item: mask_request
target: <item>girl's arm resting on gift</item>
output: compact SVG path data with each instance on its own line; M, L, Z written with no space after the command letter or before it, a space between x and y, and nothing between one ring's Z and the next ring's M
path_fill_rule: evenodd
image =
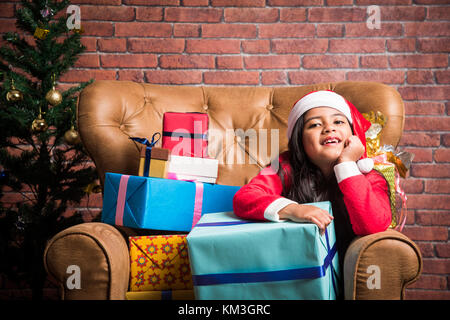
M234 213L239 217L246 219L262 220L279 221L280 219L278 212L288 205L296 202L285 198L281 196L282 190L282 184L278 175L269 167L264 169L247 184L237 191L233 199L233 203Z
M383 231L389 227L391 220L391 211L388 186L386 180L374 170L365 175L360 172L355 162L350 161L340 163L334 167L334 171L341 191L342 191L352 227L356 235L361 236Z

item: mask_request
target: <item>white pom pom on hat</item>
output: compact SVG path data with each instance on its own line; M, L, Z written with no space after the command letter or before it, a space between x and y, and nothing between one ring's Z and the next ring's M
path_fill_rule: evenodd
M295 103L289 115L287 131L288 139L290 139L294 127L299 118L310 109L318 107L331 107L343 113L349 121L352 126L353 132L361 141L366 150L366 144L365 133L371 125L369 121L365 119L355 106L340 95L333 91L327 90L323 90L321 91L314 91L304 96ZM363 173L369 173L373 168L373 160L367 158L366 151L357 163L359 170Z

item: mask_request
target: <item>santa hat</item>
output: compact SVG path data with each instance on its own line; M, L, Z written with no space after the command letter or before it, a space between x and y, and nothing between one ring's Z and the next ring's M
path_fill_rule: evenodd
M294 126L299 118L310 109L318 107L331 107L343 113L346 117L352 126L354 135L358 137L366 150L366 143L365 133L371 125L369 121L365 119L355 106L340 95L332 91L327 90L325 91L315 91L308 94L303 97L295 103L289 115L287 131L288 139L291 137ZM370 172L373 168L373 161L367 157L366 151L365 150L363 155L357 163L361 172L365 173Z

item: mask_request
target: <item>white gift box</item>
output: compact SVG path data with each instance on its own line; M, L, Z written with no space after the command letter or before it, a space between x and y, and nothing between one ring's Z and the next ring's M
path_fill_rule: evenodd
M172 155L169 162L168 173L168 178L171 179L181 180L185 180L209 183L215 183L217 178L218 172L218 165L219 161L216 159L193 157L181 156L176 156Z

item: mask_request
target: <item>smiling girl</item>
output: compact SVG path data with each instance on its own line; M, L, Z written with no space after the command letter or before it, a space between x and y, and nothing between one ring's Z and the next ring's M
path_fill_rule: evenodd
M376 171L372 169L370 159L359 160L366 157L364 132L371 126L352 104L333 91L315 91L305 96L294 105L288 119L288 150L279 156L279 169L275 172L270 166L264 169L246 185L237 192L233 201L235 214L241 218L276 221L290 220L297 222L310 222L316 224L322 234L330 222L334 220L339 258L341 266L348 246L355 236L361 236L386 230L391 222L391 210L386 180ZM326 211L305 203L328 201L332 203L333 217Z

